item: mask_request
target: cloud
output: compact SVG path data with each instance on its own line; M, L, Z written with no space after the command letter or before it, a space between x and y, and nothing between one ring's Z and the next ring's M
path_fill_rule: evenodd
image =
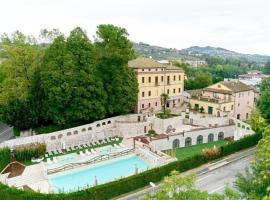
M152 44L180 49L194 45L208 46L206 45L218 46L237 51L247 53L258 53L270 55L270 14L268 11L270 4L269 0L228 0L224 1L212 0L122 0L91 0L11 0L1 2L0 23L0 32L6 32L10 33L18 29L28 34L38 34L39 30L43 28L58 28L65 33L67 33L76 26L80 26L87 30L90 36L94 35L96 30L96 26L103 23L111 23L126 28L130 34L130 39L136 41L141 41Z

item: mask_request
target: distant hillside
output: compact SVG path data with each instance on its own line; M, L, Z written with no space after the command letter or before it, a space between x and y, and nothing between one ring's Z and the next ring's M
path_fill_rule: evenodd
M185 49L179 50L171 48L166 48L157 46L153 46L145 43L133 43L134 49L137 54L143 56L147 57L151 56L155 59L161 60L165 59L166 60L190 60L188 61L204 60L209 56L218 56L224 58L236 58L242 61L243 62L249 62L264 63L270 60L270 56L259 55L255 54L244 54L228 50L221 48L212 47L208 46L209 47L203 47L195 46Z

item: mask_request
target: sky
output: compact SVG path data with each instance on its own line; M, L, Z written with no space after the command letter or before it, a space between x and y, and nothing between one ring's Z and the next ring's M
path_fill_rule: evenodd
M100 24L105 24L109 23L126 28L129 34L130 41L141 42L159 46L181 49L193 46L208 46L221 47L243 53L259 54L270 55L270 0L0 0L0 33L11 33L18 29L26 34L38 35L39 31L44 28L50 29L55 28L59 28L61 32L68 34L75 27L79 26L86 30L91 40L95 33L96 27Z

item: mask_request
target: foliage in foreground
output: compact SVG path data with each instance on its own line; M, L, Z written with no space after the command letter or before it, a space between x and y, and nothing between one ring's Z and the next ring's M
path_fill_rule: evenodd
M49 194L49 195L32 192L23 191L0 184L0 193L2 198L6 200L37 200L35 199L44 200L58 200L62 199L69 200L85 200L89 199L98 200L105 200L110 199L146 186L151 182L157 183L170 174L174 169L180 173L200 166L206 163L211 160L206 159L200 154L194 156L167 164L166 165L151 169L147 171L115 181L100 185L84 190L67 194ZM238 148L233 148L233 151L227 151L227 155L235 152L255 145L258 141L260 137L248 136L242 141L247 145L242 145ZM235 146L239 145L239 141L238 143L230 143ZM219 156L223 156L222 154ZM226 147L227 145L223 146Z

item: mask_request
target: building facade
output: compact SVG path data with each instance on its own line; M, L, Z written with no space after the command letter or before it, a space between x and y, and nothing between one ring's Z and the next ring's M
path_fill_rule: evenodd
M139 113L150 111L160 111L162 107L160 97L162 93L168 94L169 98L166 107L171 109L179 107L183 102L184 78L184 71L177 67L165 64L160 63L152 59L148 58L138 58L129 62L129 67L133 68L137 76L138 83L139 87L138 99L136 108L136 112Z
M257 93L254 88L243 83L239 81L224 81L212 85L205 88L199 91L198 90L194 91L189 91L190 95L190 105L192 109L209 114L216 116L227 115L234 117L241 120L246 120L250 116L251 110L255 107L255 103L257 99Z

